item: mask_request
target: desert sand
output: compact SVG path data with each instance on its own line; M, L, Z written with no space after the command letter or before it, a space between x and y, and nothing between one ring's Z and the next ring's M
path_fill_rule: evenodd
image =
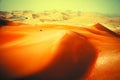
M84 12L76 11L76 12L68 10L69 11L38 11L40 12L34 11L0 11L0 80L20 79L23 80L35 80L39 79L46 80L77 80L75 79L82 80L119 80L120 78L120 67L119 69L120 63L120 16L110 16L106 14L104 14L93 12Z
M82 80L119 80L120 78L120 67L119 69L120 63L120 36L119 34L114 32L109 29L98 23L92 26L86 26L80 27L71 25L49 24L43 24L35 25L27 24L12 22L7 22L7 23L1 26L0 31L1 32L0 37L1 37L0 41L1 43L0 48L1 56L0 61L1 65L0 68L1 72L0 75L2 76L1 79L12 79L19 78L27 80L37 79L48 80L77 80L75 79Z
M56 24L69 25L81 27L86 26L93 25L97 23L100 23L106 27L110 29L115 31L116 30L120 30L120 15L114 16L107 14L98 13L94 12L89 12L73 11L69 10L63 11L52 10L54 11L0 11L0 18L6 19L12 21L16 22L20 22L28 24L36 25L43 24Z

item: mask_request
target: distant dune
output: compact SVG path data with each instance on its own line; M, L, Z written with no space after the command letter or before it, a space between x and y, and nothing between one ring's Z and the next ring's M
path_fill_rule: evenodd
M12 21L25 23L30 24L36 25L37 24L59 24L68 25L81 26L92 25L96 23L100 23L107 27L108 28L112 30L120 30L120 17L110 17L106 15L100 13L90 12L82 12L78 11L74 12L69 10L67 11L44 11L40 12L34 11L10 11L4 12L6 11L0 11L0 18L5 19Z

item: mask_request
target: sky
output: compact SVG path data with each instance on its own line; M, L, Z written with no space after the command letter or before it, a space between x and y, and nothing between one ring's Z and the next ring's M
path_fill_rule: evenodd
M76 11L91 12L97 12L111 14L120 14L120 0L0 0L0 11L15 10L30 10L37 11L52 10L69 10Z

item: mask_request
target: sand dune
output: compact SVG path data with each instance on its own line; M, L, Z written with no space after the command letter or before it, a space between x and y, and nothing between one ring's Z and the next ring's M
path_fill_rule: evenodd
M7 25L2 26L0 29L1 32L0 37L1 37L0 41L1 43L0 48L1 56L0 61L1 65L0 68L2 72L0 74L4 77L0 77L4 79L7 78L17 78L21 77L23 79L29 80L33 79L54 80L75 80L81 78L79 79L88 80L119 80L120 78L119 73L120 75L120 67L119 69L120 64L119 61L120 57L119 52L120 54L120 35L108 29L102 25L98 23L98 24L91 26L83 27L71 26L54 24L30 25L11 22L8 22Z

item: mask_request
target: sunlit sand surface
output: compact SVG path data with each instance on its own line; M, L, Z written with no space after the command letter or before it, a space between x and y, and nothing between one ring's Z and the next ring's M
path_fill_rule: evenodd
M85 13L81 12L63 11L65 12L53 11L36 12L32 11L11 11L7 12L0 12L0 80L20 79L23 80L119 80L120 78L120 67L119 69L120 63L120 17L109 17L109 16L98 13L87 12ZM9 20L9 21L2 22L1 18L2 19Z
M0 68L2 72L0 73L3 77L0 78L2 79L19 78L31 79L33 78L37 79L50 80L48 79L57 80L74 80L78 79L89 80L119 80L120 78L119 73L120 75L120 67L119 69L120 63L119 61L120 57L120 35L108 29L99 23L92 26L82 27L72 26L66 25L50 24L32 25L10 22L6 25L1 26L0 31L0 38L1 36L0 43L0 51L1 56L0 60L1 66Z

